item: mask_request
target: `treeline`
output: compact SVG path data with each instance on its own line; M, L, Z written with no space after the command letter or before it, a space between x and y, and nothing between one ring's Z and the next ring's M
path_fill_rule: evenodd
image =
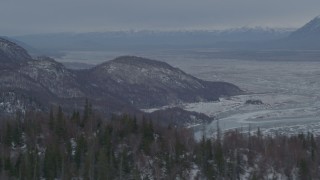
M82 113L77 112L67 115L63 112L61 107L54 109L48 114L44 113L28 112L23 118L11 119L2 119L0 127L0 179L57 179L149 179L154 178L158 179L162 178L173 179L178 176L183 177L188 177L188 170L191 165L193 154L188 152L192 152L195 146L195 142L191 131L172 127L165 127L154 124L151 120L144 118L139 119L125 115L119 116L114 116L109 120L103 120L92 112L91 105L87 102Z
M310 133L304 134L299 134L294 136L290 136L275 134L271 136L263 136L259 128L256 132L242 133L236 130L225 132L221 138L218 132L216 139L208 139L202 138L198 145L199 150L197 154L198 159L197 163L200 167L202 173L209 179L250 179L254 180L269 179L289 180L294 179L308 180L315 179L320 179L320 152L319 148L320 142L320 138Z
M65 114L61 107L53 108L49 113L29 112L25 115L14 119L1 119L0 124L0 179L178 179L304 179L320 179L320 153L319 149L320 139L309 133L290 137L281 135L269 136L263 136L259 130L254 133L242 133L235 130L221 134L218 130L217 137L208 139L204 137L198 142L194 140L193 130L169 126L162 126L146 118L137 118L126 115L114 116L106 121L93 113L90 103L86 102L83 112L75 112L71 114Z

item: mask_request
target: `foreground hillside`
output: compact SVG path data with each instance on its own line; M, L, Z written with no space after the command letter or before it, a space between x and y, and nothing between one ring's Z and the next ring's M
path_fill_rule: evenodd
M48 111L51 105L61 105L70 112L80 107L79 104L83 104L85 99L89 99L94 104L96 109L102 114L119 113L125 112L130 113L138 113L140 108L149 108L185 102L212 101L218 100L222 96L229 96L238 94L242 92L238 87L232 84L223 82L211 82L200 80L186 73L163 62L138 57L126 56L117 58L99 65L88 70L71 70L67 68L53 59L46 57L41 57L34 59L21 47L7 40L0 38L0 115L7 114L23 113L30 109L42 111Z
M149 119L129 117L125 115L111 118L107 121L101 121L101 118L94 114L89 104L85 104L84 113L75 112L70 116L65 115L60 107L48 114L42 113L29 112L20 119L1 119L0 134L0 179L277 179L281 180L292 179L319 179L320 155L320 139L310 134L304 134L289 137L278 135L271 137L261 135L259 130L255 133L240 134L237 130L219 134L213 139L203 139L198 142L194 140L191 130L169 126L161 126Z

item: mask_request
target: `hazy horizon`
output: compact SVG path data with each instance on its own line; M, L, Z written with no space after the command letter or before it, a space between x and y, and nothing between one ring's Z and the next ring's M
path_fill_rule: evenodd
M22 2L12 1L4 1L0 2L0 18L2 25L0 32L1 36L12 36L32 34L72 32L79 33L88 32L156 30L161 31L194 30L216 30L246 27L294 28L298 28L320 14L318 9L320 2L313 0L307 1L291 0L275 1L277 0L266 1L242 0L244 1L230 0L223 1L213 0L203 0L199 1L185 0L166 0L160 1L132 0L127 2L111 0L106 1L98 0L87 1L83 0L71 0L67 1L59 0L52 1L31 0Z

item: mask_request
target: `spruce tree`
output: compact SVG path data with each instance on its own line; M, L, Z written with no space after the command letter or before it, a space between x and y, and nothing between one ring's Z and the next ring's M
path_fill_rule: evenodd
M80 125L82 128L86 126L85 125L89 122L88 121L92 112L92 106L89 102L87 98L85 101L83 116L82 121L80 124Z
M49 128L50 130L54 130L54 120L55 122L53 112L52 106L50 109L49 120Z
M58 136L60 140L61 139L65 138L66 130L66 123L64 118L64 114L62 110L61 105L60 107L59 105L56 119L55 128L55 132L57 136Z

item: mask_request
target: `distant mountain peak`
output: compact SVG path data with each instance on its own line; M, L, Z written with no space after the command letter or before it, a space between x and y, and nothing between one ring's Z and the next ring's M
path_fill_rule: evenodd
M317 16L302 27L300 28L296 31L291 34L291 37L303 39L304 38L312 37L313 38L315 36L319 36L320 34L320 16Z
M317 26L320 24L320 15L314 18L305 25L304 27L309 26L313 25L312 26L318 25Z

